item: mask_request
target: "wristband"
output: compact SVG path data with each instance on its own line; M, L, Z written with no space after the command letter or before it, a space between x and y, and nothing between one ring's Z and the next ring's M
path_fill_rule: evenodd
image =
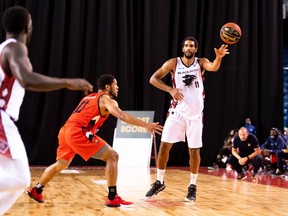
M247 156L248 160L250 159L249 156Z

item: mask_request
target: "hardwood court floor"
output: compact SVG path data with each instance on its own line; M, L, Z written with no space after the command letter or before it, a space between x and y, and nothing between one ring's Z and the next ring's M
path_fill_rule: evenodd
M233 171L227 171L224 169L210 170L206 167L201 167L197 183L198 190L196 203L190 203L184 202L184 197L186 196L189 178L188 168L171 168L167 169L165 179L166 189L154 198L148 200L143 197L150 188L150 184L155 180L155 168L145 169L119 168L118 193L123 198L135 203L132 207L108 208L103 205L107 194L106 184L103 167L94 167L78 168L69 168L65 173L61 173L54 178L45 188L44 195L45 203L40 204L36 202L23 193L16 203L5 215L6 216L92 216L116 216L120 215L127 216L186 216L190 215L201 216L224 216L228 215L239 216L245 215L262 216L275 215L284 216L288 215L287 201L288 199L288 182L285 178L266 175L259 175L259 179L258 183L252 183L250 177L242 181L236 180L236 173ZM31 168L32 184L36 183L45 168Z

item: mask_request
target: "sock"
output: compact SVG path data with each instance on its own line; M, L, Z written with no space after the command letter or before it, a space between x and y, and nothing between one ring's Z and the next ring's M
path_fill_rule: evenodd
M43 190L44 186L39 183L37 183L36 187L35 185L36 189L36 192L39 194L41 194Z
M163 169L157 169L157 180L161 182L162 185L164 181L165 169L161 170Z
M112 200L114 199L116 194L117 194L117 190L116 186L109 186L108 189L108 197L111 201Z
M198 174L199 173L195 174L194 174L190 172L190 186L191 184L196 185L196 182Z

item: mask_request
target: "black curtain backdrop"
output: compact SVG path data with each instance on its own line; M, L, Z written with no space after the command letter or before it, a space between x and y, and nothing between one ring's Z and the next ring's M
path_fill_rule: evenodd
M163 125L171 96L149 85L149 78L167 59L181 55L181 42L187 36L194 36L198 39L199 45L197 56L206 57L212 61L215 56L213 48L219 48L222 43L219 36L219 30L224 23L236 21L242 29L243 36L237 44L229 46L230 54L223 59L221 67L217 73L205 73L205 90L206 94L204 116L203 148L201 150L201 166L212 165L226 135L230 129L239 127L244 124L245 117L249 116L256 127L260 143L264 142L268 136L271 127L283 128L283 68L282 63L283 41L282 0L164 0L49 0L2 0L0 4L1 16L6 8L15 5L22 5L32 13L34 31L29 48L29 54L35 71L47 75L57 77L83 77L96 84L96 80L102 73L109 73L116 76L120 87L118 102L122 110L155 110L155 120ZM21 110L20 119L17 123L24 142L31 165L48 165L55 162L58 131L83 96L83 93L62 90L48 93L38 93L27 91ZM186 143L174 144L170 155L169 166L188 166L189 157ZM112 146L116 120L112 115L98 132ZM78 156L73 161L73 165L104 165L103 162L92 159L86 162ZM5 32L1 28L1 40L5 39ZM157 136L157 144L159 148L160 137ZM166 82L171 81L167 77Z

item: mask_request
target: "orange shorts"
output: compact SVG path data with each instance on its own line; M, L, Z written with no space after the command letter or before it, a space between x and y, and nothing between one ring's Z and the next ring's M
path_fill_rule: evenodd
M89 159L103 147L106 143L103 139L97 136L93 138L92 142L86 137L84 133L80 127L72 124L65 124L60 130L58 135L58 139L59 145L57 149L57 160L62 159L68 161L72 160L76 153L80 155L83 159L87 161Z

